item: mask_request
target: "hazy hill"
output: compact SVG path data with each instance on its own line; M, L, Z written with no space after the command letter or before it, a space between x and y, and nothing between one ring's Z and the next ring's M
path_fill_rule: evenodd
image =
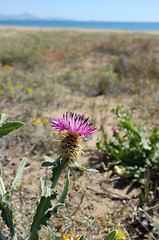
M16 15L12 14L14 15L6 14L1 14L0 12L0 20L36 20L40 19L40 18L33 15L31 15L31 14L26 12L26 13Z

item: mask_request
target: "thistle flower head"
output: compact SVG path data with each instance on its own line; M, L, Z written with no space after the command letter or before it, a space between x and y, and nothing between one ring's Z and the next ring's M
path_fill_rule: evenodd
M65 114L63 114L63 118L62 119L56 118L53 119L51 125L55 131L60 131L58 132L65 131L66 133L63 137L61 141L60 148L60 153L64 156L69 158L76 157L81 151L80 140L80 136L86 137L87 136L93 134L96 129L92 127L92 123L90 123L88 122L89 118L85 118L84 115L81 115L76 113L72 113L72 111L69 115L68 112Z
M81 115L76 113L72 113L72 111L69 115L68 112L65 114L63 114L63 119L56 118L52 120L52 126L54 130L59 131L65 131L78 134L82 136L87 136L92 134L96 129L97 128L92 128L92 123L88 123L89 118L84 118L84 115Z

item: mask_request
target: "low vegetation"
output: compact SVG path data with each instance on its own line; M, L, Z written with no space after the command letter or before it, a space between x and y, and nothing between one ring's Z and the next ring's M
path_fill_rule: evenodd
M99 127L94 138L85 140L86 155L79 159L84 167L98 169L99 173L95 174L84 174L70 165L70 189L65 207L60 209L56 219L51 217L47 228L42 227L40 231L41 239L85 239L84 235L90 240L113 239L159 239L159 227L157 223L158 215L158 189L159 155L158 112L159 102L158 98L159 64L158 46L159 34L124 32L119 33L101 32L60 31L33 30L0 29L0 112L6 113L9 117L9 121L15 120L26 123L21 129L1 139L1 152L0 161L4 172L3 179L6 189L10 189L8 184L13 178L22 158L27 156L27 163L25 167L23 183L13 194L8 206L13 210L15 232L19 239L26 239L29 235L30 225L39 201L40 176L44 176L47 183L51 176L48 170L40 167L45 155L50 158L55 158L59 135L56 131L51 132L50 123L52 118L61 116L62 112L78 112L87 116ZM9 235L9 223L5 223L0 219L2 234ZM66 180L65 172L56 188L61 192ZM110 232L112 238L104 237ZM1 218L5 219L3 209ZM128 187L127 192L123 192Z

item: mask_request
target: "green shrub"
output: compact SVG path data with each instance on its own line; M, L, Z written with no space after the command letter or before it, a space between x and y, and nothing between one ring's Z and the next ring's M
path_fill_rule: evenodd
M108 160L109 161L108 166L110 168L114 168L119 172L127 177L142 177L147 168L154 169L157 171L159 170L159 128L155 128L152 134L148 136L145 123L141 129L132 121L133 111L127 111L123 109L123 106L117 106L117 108L111 110L118 118L118 125L112 128L113 132L113 138L109 141L107 141L107 137L103 130L102 130L100 139L98 140L97 145L98 149L107 154Z

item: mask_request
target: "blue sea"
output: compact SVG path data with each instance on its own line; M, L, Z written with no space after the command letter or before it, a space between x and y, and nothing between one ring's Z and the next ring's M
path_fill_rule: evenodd
M159 31L159 22L109 22L89 21L76 21L58 20L0 20L0 26L13 26L32 27L37 27L41 28L48 27L74 28L96 29L105 29L124 30L128 30L147 31Z

